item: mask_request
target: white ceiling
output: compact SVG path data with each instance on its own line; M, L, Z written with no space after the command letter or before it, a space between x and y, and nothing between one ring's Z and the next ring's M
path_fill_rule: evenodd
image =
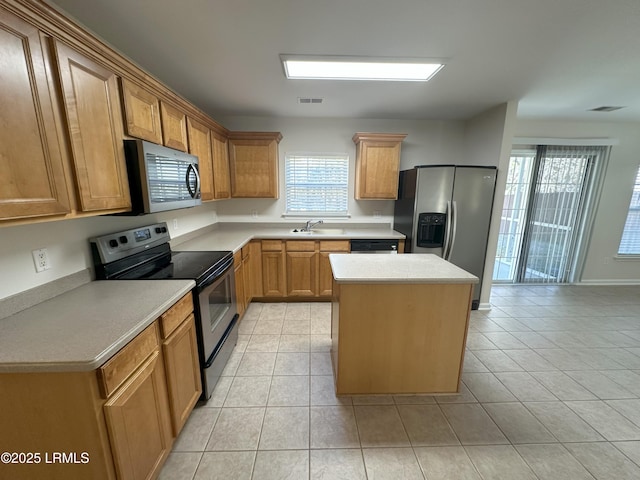
M640 121L640 0L179 0L50 0L170 87L216 118L232 115L464 120L505 101L519 100L518 117L527 117L608 121ZM285 80L279 54L311 54L449 58L446 67L428 83ZM324 97L322 105L298 105L297 97ZM599 113L586 111L603 105L626 106L617 112Z

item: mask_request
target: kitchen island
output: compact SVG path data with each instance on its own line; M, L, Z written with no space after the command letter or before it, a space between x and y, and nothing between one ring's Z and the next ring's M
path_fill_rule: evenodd
M330 254L330 261L334 278L332 305L332 358L337 394L430 394L458 392L471 305L473 286L479 280L475 276L434 255L428 254L386 255L366 254L356 255Z

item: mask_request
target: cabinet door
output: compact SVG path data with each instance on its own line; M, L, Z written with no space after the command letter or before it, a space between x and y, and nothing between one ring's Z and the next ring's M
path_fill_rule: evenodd
M239 316L242 316L245 310L245 282L244 267L242 261L242 257L241 252L237 252L234 256L234 262L235 286L236 304Z
M366 134L357 133L352 139L357 145L355 195L356 199L397 199L401 144L406 134Z
M263 296L267 297L271 296L276 297L282 297L286 296L286 286L285 269L284 252L278 252L262 251L262 272Z
M160 102L161 110L161 118L163 137L163 142L165 146L185 152L188 150L186 115L178 109L164 102Z
M318 257L315 251L294 252L286 251L287 275L287 296L315 296L317 293L317 279L318 271L317 267Z
M167 382L173 434L177 437L185 423L202 392L198 354L198 349L196 339L194 314L191 314L171 335L163 344L163 351Z
M249 245L250 251L251 276L250 280L251 290L251 298L263 296L262 275L262 266L261 243L259 240L252 240Z
M106 68L90 60L66 45L55 41L55 48L58 62L63 98L68 126L80 204L83 211L115 210L131 209L131 205L124 153L123 139L124 135L121 109L116 75Z
M118 478L123 479L141 480L155 477L169 453L172 443L171 426L164 371L158 350L134 373L130 380L117 391L105 404L104 411Z
M188 130L189 152L198 157L198 166L201 182L201 196L203 201L209 201L215 199L214 190L212 152L211 133L208 127L188 117L187 122Z
M159 100L152 94L143 88L125 79L121 79L121 83L125 115L127 135L149 141L158 144L162 144L162 136L160 114Z
M281 136L275 138L273 133L268 136L264 134L257 134L253 136L248 133L241 136L230 136L229 153L231 192L231 197L260 198L278 198L278 150L277 145Z
M37 29L0 8L0 126L0 220L15 218L65 214L70 211L67 187L64 175L62 150L58 140L52 102L46 76L46 59L43 42Z
M222 199L231 198L230 170L229 169L229 158L228 139L212 131L213 155L213 176L215 199Z
M253 297L253 293L252 278L254 275L253 269L253 265L251 259L251 249L249 243L242 248L242 257L244 288L244 304L246 309L250 303Z
M324 297L331 297L332 295L333 275L329 259L329 253L349 253L350 249L350 242L341 240L329 240L327 241L320 241L319 265L318 286L318 295Z

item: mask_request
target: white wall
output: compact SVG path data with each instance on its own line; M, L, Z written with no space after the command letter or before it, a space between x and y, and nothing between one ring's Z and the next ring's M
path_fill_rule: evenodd
M130 228L167 221L172 238L179 236L215 223L217 202L194 208L135 217L103 216L65 220L10 227L0 227L0 299L77 272L93 266L89 245L88 238ZM36 274L31 251L39 248L47 248L51 269ZM173 219L178 219L178 230L173 228Z
M484 268L480 301L480 308L489 308L494 263L500 226L500 219L505 190L512 136L516 118L517 102L513 101L506 104L502 104L479 115L467 121L465 131L466 164L479 165L492 165L498 168L495 193Z
M352 119L299 118L237 117L220 118L225 126L231 130L260 131L280 131L284 137L279 145L280 162L279 169L280 198L276 200L233 199L219 204L218 211L220 221L267 222L296 221L282 219L285 208L285 200L282 188L284 184L284 158L287 152L348 153L350 160L350 180L349 203L350 222L371 223L393 223L393 200L354 200L355 157L355 145L351 139L356 132L408 133L402 145L401 156L401 169L407 169L419 164L436 163L452 163L464 160L464 122L444 121L424 121ZM253 219L251 212L257 210L258 217Z
M626 217L640 158L640 123L546 121L521 119L516 122L514 135L518 137L583 138L598 138L607 137L619 140L618 144L612 147L610 159L590 241L581 282L586 283L640 283L640 259L622 260L615 258L621 237Z

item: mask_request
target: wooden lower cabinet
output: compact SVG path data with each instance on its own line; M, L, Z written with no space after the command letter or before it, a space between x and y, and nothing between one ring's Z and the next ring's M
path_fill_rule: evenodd
M365 394L450 394L458 392L471 306L472 284L348 283L335 283L332 299L332 362L334 369L336 393L342 395Z
M302 296L309 297L317 295L318 286L318 253L316 249L317 242L313 241L286 241L286 250L287 296Z
M322 297L331 298L332 294L333 274L329 260L329 255L332 253L350 253L350 240L327 240L325 241L319 241L319 258L318 281L318 296Z
M261 258L262 260L262 296L267 297L282 297L286 296L286 272L284 246L283 242L279 240L262 240L261 244L262 248Z
M159 351L155 351L152 355L137 371L127 383L110 398L104 406L104 410L117 474L118 478L140 480L154 477L160 470L172 446L172 436L164 370Z
M24 480L74 479L111 480L143 480L157 477L172 447L174 441L200 395L201 388L192 299L190 292L95 371L67 372L0 373L0 433L0 452L39 452L41 461L35 464L0 464L0 478L14 478ZM71 456L74 462L52 462L52 452L62 452Z
M177 437L198 400L202 392L196 335L194 314L190 314L179 327L174 330L169 337L164 340L162 346L166 375L173 435Z
M244 266L242 262L242 254L241 251L234 254L234 267L235 285L236 305L238 314L242 317L246 308L245 291L245 283Z

